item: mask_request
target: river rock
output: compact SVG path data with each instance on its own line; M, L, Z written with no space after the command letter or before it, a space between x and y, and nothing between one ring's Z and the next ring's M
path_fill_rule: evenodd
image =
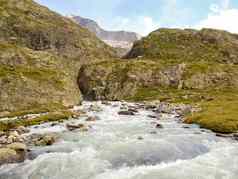
M135 115L135 113L131 111L119 111L118 114L121 115Z
M7 136L5 135L3 136L1 136L0 139L0 145L8 144L7 143Z
M110 106L112 104L110 102L106 101L104 101L100 102L104 105Z
M157 106L155 105L149 104L151 105L145 105L145 109L148 110L153 110L157 108Z
M56 136L52 134L47 134L43 136L42 136L35 141L34 144L37 146L48 146L54 144L56 141Z
M157 116L153 115L148 115L148 117L153 119L157 119Z
M228 138L232 138L234 136L232 134L228 134L216 133L216 136L221 137Z
M238 133L237 133L233 134L234 141L235 140L237 140L238 142Z
M16 130L18 133L18 134L22 135L20 134L24 134L30 132L30 130L23 126L19 126Z
M7 141L6 144L10 144L16 142L24 142L24 137L19 134L16 130L12 131L9 131L11 132L7 135L6 139L7 137Z
M83 124L67 124L66 126L68 130L72 131L78 129L84 129L87 127Z
M94 112L101 112L103 109L98 105L91 105L88 110Z
M158 107L153 111L159 113L165 113L170 114L174 111L173 110L169 103L160 103Z
M49 125L52 127L59 125L59 122L54 122Z
M8 148L0 148L0 165L8 163L13 163L17 161L18 159L18 157L16 151Z
M163 128L162 124L157 123L156 126L156 128L161 129Z
M138 111L134 106L133 108L129 108L128 111L135 113L138 113Z
M84 114L79 111L73 111L73 113L72 118L76 119L83 116Z
M96 121L101 120L98 116L91 116L87 118L86 121L91 122L92 122Z
M27 149L26 145L22 143L13 143L6 146L6 147L10 149L15 150L16 152L20 152L28 150Z
M8 163L12 163L23 162L25 160L26 156L27 148L25 144L21 143L13 143L9 145L8 145L3 148L0 148L0 165Z
M145 139L144 138L140 136L136 139L141 140Z

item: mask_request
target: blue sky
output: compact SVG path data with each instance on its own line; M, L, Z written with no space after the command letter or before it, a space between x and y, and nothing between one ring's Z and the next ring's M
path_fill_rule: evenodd
M197 28L208 27L228 30L232 32L238 33L238 23L236 23L238 16L238 0L35 0L40 3L47 6L51 9L65 15L78 15L96 20L104 28L111 30L121 30L134 31L140 33L141 35L145 35L154 30L161 27L175 27L186 28L184 27Z

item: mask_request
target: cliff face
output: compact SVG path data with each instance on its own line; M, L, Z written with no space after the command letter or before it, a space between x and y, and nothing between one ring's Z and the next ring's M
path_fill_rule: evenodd
M109 45L116 48L126 49L127 52L131 47L132 47L133 43L141 38L139 35L133 32L119 31L107 31L102 28L94 21L90 19L79 17L81 16L74 16L71 18L82 26L88 29L95 34L96 34L96 36Z
M85 67L81 68L79 83L83 93L90 98L97 99L105 98L108 99L117 99L140 98L141 91L148 89L147 94L152 89L157 89L157 93L162 94L169 90L185 90L189 91L200 90L211 90L238 89L238 80L237 75L238 65L238 35L231 34L227 32L209 29L204 29L200 31L192 30L166 29L161 29L152 33L147 37L135 43L131 50L126 57L130 60L125 59L117 62L103 62Z
M79 104L82 100L80 92L77 85L78 70L82 64L87 64L111 57L115 55L114 50L102 42L93 34L70 20L56 13L51 11L47 8L39 5L31 0L0 0L0 87L0 115L13 111L26 110L33 108L39 108L43 106L69 106Z

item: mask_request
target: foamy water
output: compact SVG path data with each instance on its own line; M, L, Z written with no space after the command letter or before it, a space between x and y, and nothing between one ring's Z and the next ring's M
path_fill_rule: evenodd
M48 123L37 128L31 127L31 133L36 133L59 132L60 140L55 144L48 147L32 148L33 151L37 157L33 160L28 160L21 164L13 164L0 167L0 179L238 179L238 143L229 139L217 138L214 133L206 130L201 130L197 125L192 125L185 129L183 124L173 115L164 115L164 120L157 121L156 119L149 118L148 115L154 115L151 111L140 110L138 114L134 116L121 116L117 114L119 110L121 103L114 103L114 106L101 105L98 101L98 103L104 110L100 112L88 112L88 115L99 116L102 120L93 122L85 122L85 118L81 118L73 122L84 123L92 126L88 132L83 132L77 131L71 132L67 131L64 124L52 127ZM163 125L163 129L155 129L155 121ZM81 108L86 109L93 103L85 102Z

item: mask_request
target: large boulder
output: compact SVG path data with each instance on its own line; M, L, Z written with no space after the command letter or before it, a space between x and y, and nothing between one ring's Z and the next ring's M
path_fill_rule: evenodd
M0 148L0 165L4 164L9 163L23 162L25 160L26 156L27 148L25 144L21 143L13 143L8 145L3 148Z

